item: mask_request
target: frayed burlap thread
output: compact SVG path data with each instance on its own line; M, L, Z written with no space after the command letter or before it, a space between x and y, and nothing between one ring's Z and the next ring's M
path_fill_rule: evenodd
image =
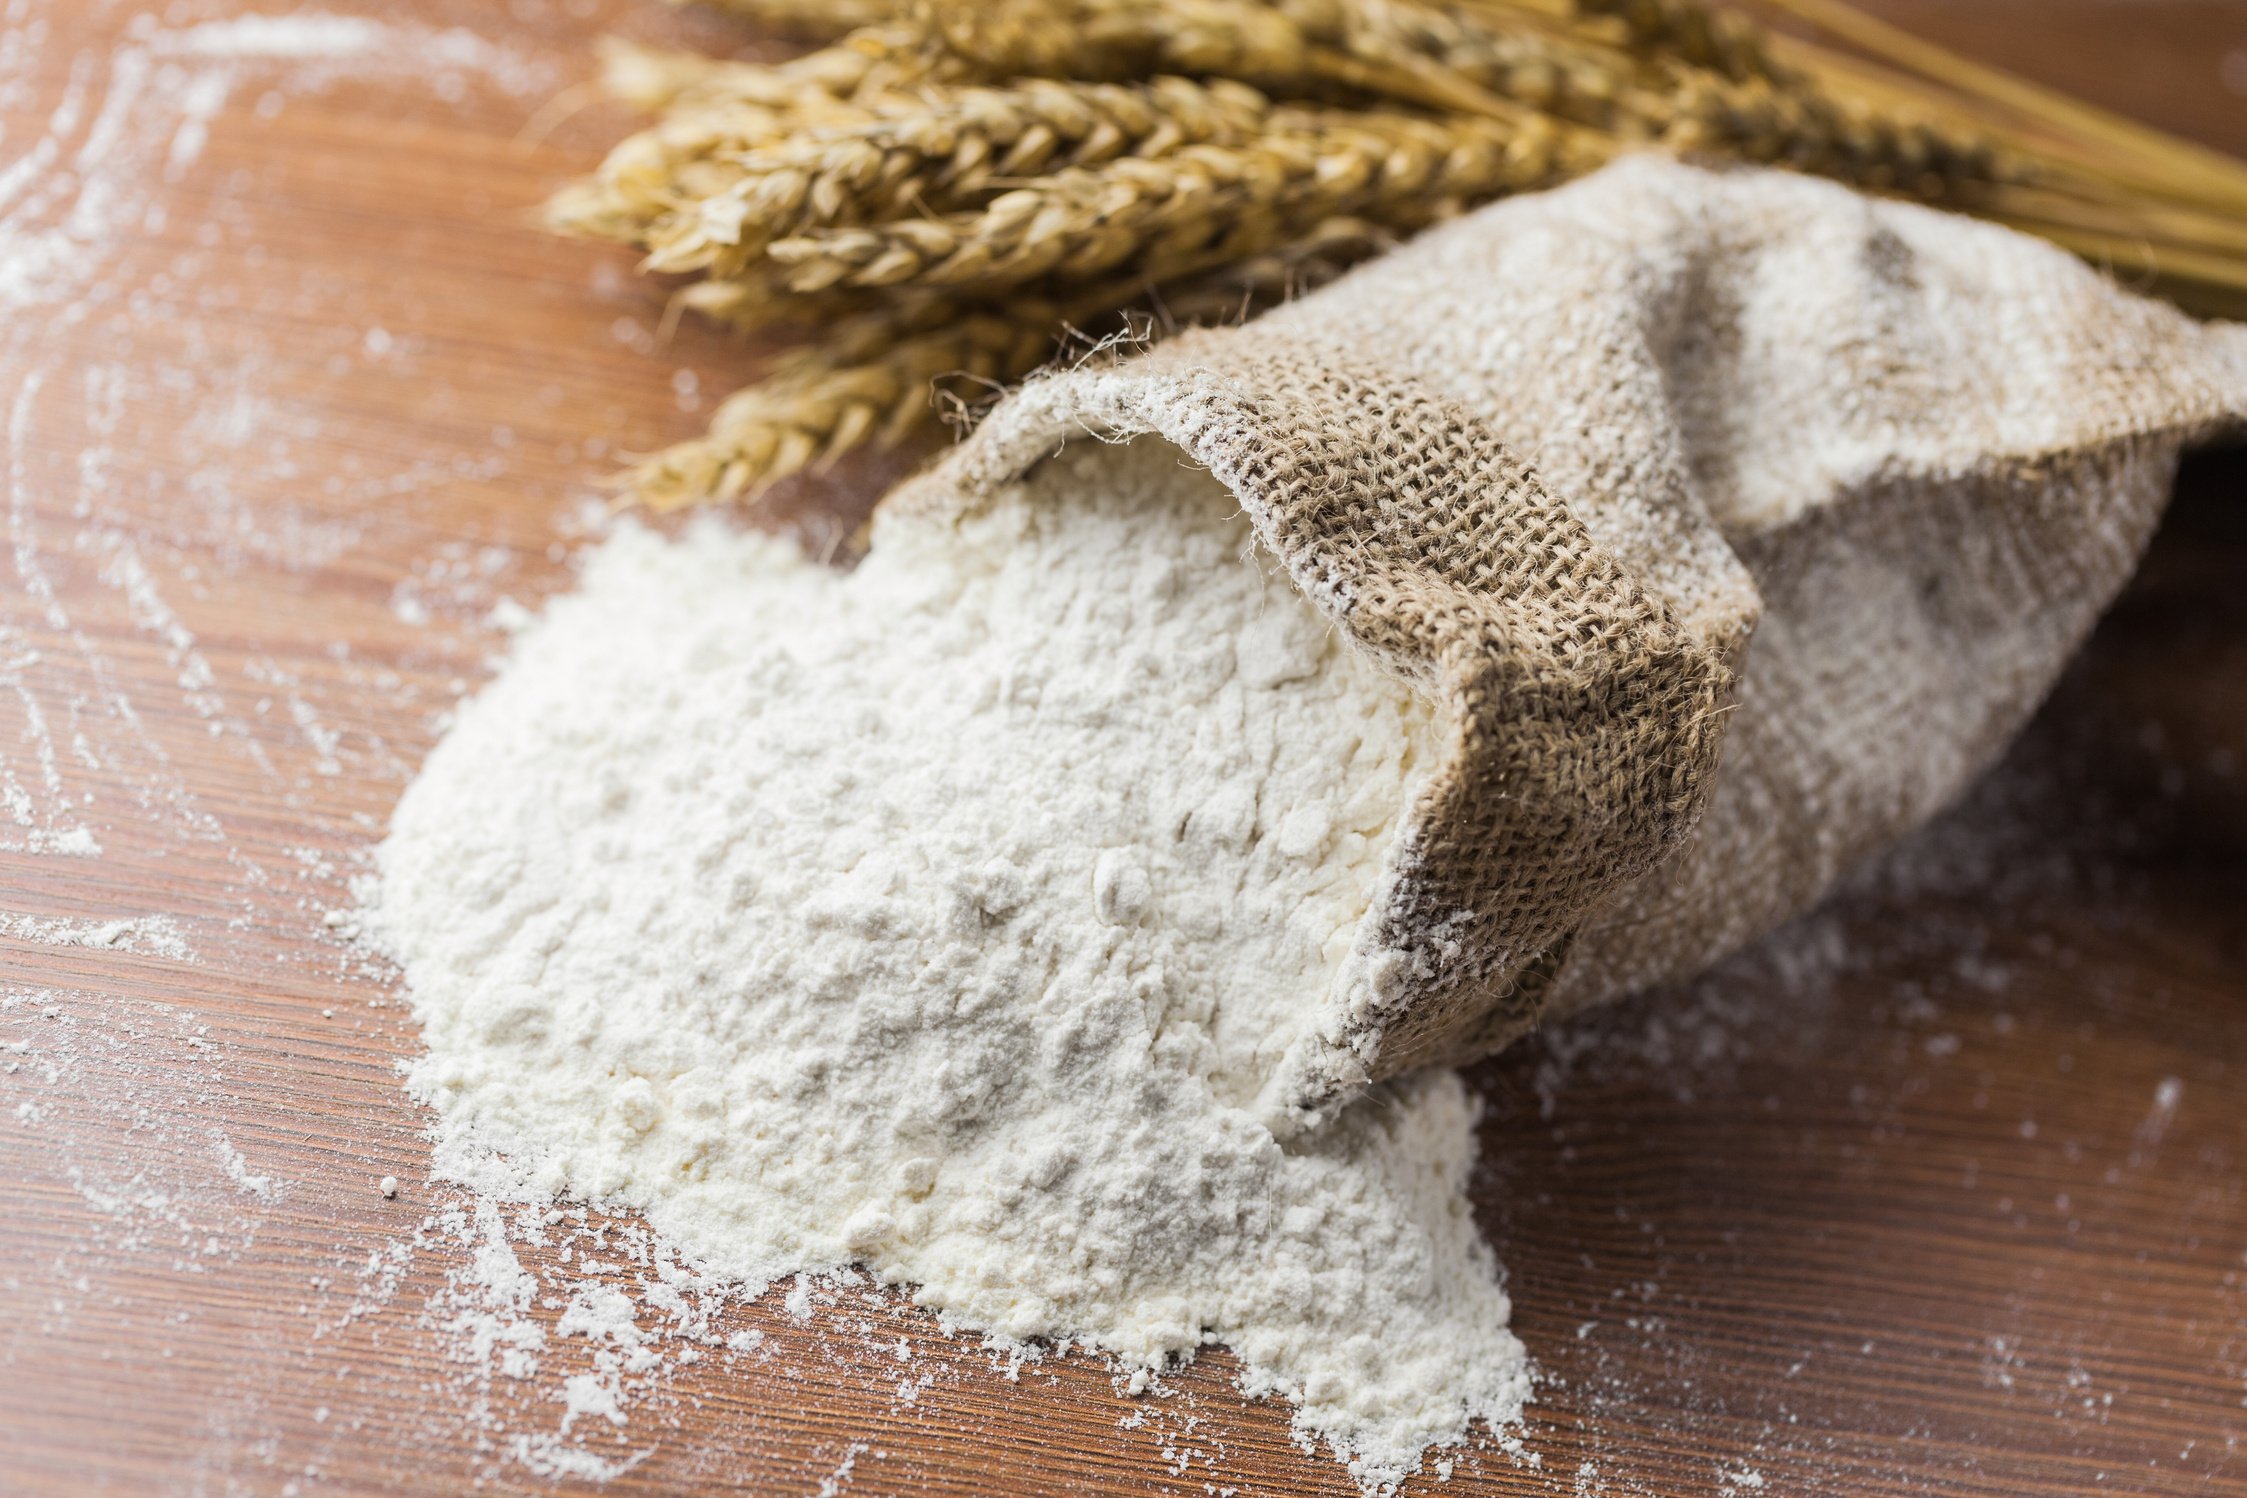
M1814 903L1849 868L1940 809L2003 750L2130 572L2165 503L2180 449L2247 419L2247 329L2194 323L2013 232L1785 173L1699 169L1648 157L1460 220L1243 329L1185 335L1142 356L1037 379L996 408L974 437L887 502L894 516L970 507L1070 439L1157 436L1224 481L1295 584L1353 641L1431 697L1437 738L1356 944L1265 1093L1275 1124L1315 1122L1372 1079L1494 1051L1546 1018L1696 972Z

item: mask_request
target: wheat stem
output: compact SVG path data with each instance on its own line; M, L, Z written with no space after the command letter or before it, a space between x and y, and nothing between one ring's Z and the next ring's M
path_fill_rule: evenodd
M2124 269L2154 269L2183 295L2247 297L2247 168L1932 49L1830 0L1765 0L1866 54L1834 52L1691 0L729 0L726 8L835 41L776 67L617 47L605 60L608 90L661 116L551 206L557 226L641 246L651 268L700 275L672 303L743 328L785 323L817 330L818 342L721 406L706 436L650 458L633 477L643 499L660 506L750 494L864 444L892 442L933 422L932 386L949 373L987 384L1018 379L1054 353L1068 333L1132 306L1153 326L1234 317L1313 284L1463 205L1585 172L1632 143L1788 165L1985 214Z
M2102 145L2127 164L2134 179L2197 202L2217 201L2247 209L2247 164L1952 53L1833 0L1764 0L1771 5L1900 68L2074 138Z

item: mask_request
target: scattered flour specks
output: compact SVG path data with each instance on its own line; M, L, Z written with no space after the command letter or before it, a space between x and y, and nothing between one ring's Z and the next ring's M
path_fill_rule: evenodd
M471 97L539 98L560 82L554 65L466 29L310 9L182 23L148 13L95 24L82 14L14 4L0 14L0 97L13 114L0 175L0 414L8 451L0 467L0 531L9 583L0 594L0 698L11 724L0 740L0 853L87 859L180 845L223 846L243 901L273 877L220 816L187 766L181 736L204 736L276 799L349 767L403 778L405 765L372 733L348 734L267 654L216 662L197 635L200 606L218 577L251 566L301 575L357 546L367 524L347 508L249 497L306 486L306 444L322 438L318 403L297 398L310 348L278 345L249 312L280 302L334 304L333 270L283 262L262 238L274 213L254 172L212 165L216 132L264 132L288 108L345 82L397 84L402 104L469 107ZM321 498L361 499L364 512L389 494L427 491L457 468L433 457L390 475L346 470L320 478ZM139 634L163 653L175 692L119 664L117 640ZM184 235L172 209L177 191L194 192L198 222ZM135 441L151 429L179 434L156 451Z
M193 961L195 954L181 934L175 921L166 915L154 915L106 920L43 919L0 912L0 936L46 945L80 947L153 956L179 961Z

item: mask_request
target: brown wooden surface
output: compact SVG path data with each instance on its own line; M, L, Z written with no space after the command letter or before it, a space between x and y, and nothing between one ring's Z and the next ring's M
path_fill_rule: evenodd
M18 0L0 28L0 462L0 1184L0 1492L534 1492L583 1484L538 1470L559 1449L633 1462L614 1492L1348 1493L1340 1468L1290 1445L1283 1410L1240 1400L1221 1353L1137 1401L1082 1357L1009 1369L886 1297L844 1293L801 1325L773 1299L713 1311L713 1334L764 1330L753 1353L668 1336L648 1371L620 1374L628 1423L580 1417L555 1447L563 1378L602 1367L586 1338L549 1337L537 1375L515 1380L464 1353L467 1271L486 1225L451 1217L393 1067L414 1045L393 985L327 923L442 714L503 645L491 609L567 586L566 554L611 454L680 435L755 358L697 329L659 348L660 292L630 279L626 257L540 238L527 210L623 124L595 109L531 144L521 128L603 28L721 40L724 28L620 0L348 0L386 29L320 34L352 58L241 56L275 39L185 29L228 10L195 0L138 23L123 5ZM1570 1494L2247 1493L2247 588L2247 463L2200 459L2143 575L2007 766L1966 806L1820 916L1688 993L1655 995L1480 1070L1490 1104L1477 1200L1545 1379L1519 1449L1469 1452L1448 1491ZM1890 14L2234 149L2247 149L2247 7L2224 3L1892 0ZM526 1318L551 1328L573 1280L643 1281L628 1223L594 1240L566 1221L519 1255L539 1284Z

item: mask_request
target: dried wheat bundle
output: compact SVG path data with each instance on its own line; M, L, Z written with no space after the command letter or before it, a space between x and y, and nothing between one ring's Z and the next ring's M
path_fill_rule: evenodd
M603 53L603 88L657 119L549 205L556 229L637 246L648 269L686 277L673 307L741 328L790 327L814 334L807 347L719 408L705 436L645 460L631 474L636 497L658 507L745 496L867 443L896 443L941 425L937 385L993 390L1078 344L1246 315L1465 207L1581 174L1626 149L1658 149L1786 166L1991 217L2160 282L2190 306L2247 296L2247 167L1954 57L1830 0L1758 0L1822 40L1769 30L1744 10L1681 0L720 0L721 8L824 46L774 65L613 44Z

